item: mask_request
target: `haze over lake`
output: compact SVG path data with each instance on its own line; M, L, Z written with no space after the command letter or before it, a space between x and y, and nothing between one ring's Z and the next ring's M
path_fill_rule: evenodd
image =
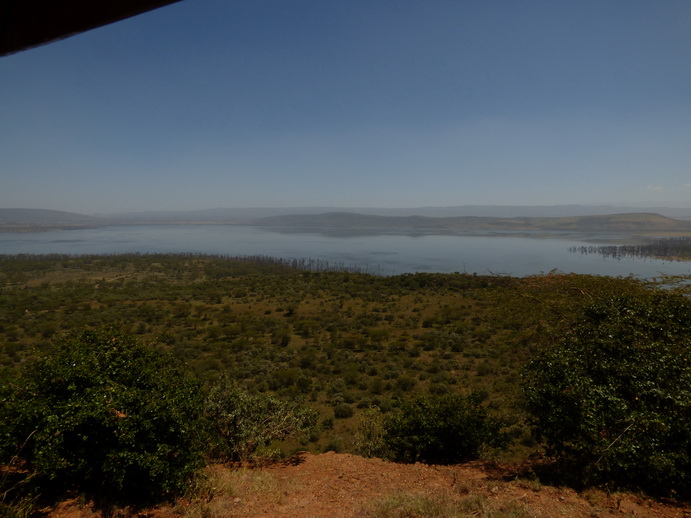
M355 266L375 273L390 274L421 272L459 272L521 276L545 273L555 269L562 272L617 276L634 275L647 278L663 275L691 275L691 262L681 262L630 258L618 259L569 252L569 246L579 246L595 238L602 245L626 236L563 233L546 237L544 233L532 235L493 232L470 234L377 233L341 230L337 232L276 229L234 225L137 225L27 233L0 233L0 254L79 254L160 253L195 253L239 256L259 255L292 259L306 258L327 261L333 265Z

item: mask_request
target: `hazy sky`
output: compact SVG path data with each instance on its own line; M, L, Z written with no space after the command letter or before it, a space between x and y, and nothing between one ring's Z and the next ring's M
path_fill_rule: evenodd
M48 208L88 213L135 210L187 210L218 207L293 206L407 207L476 204L512 205L598 203L691 206L691 1L687 0L525 0L188 0L49 45L0 59L0 207Z

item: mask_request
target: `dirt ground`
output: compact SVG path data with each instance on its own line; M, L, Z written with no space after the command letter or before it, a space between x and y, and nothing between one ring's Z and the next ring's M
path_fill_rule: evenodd
M319 455L304 453L288 461L260 468L242 469L214 466L207 469L206 478L200 483L196 498L178 501L174 504L139 511L117 510L115 516L133 516L152 518L188 517L193 518L247 517L334 518L378 518L438 516L472 516L492 518L611 517L633 516L638 517L691 518L691 506L672 502L661 502L627 493L609 493L594 489L580 493L568 488L557 488L541 484L534 479L518 476L514 468L479 462L454 466L404 465L345 454L326 453ZM45 510L48 518L93 518L99 514L73 500Z

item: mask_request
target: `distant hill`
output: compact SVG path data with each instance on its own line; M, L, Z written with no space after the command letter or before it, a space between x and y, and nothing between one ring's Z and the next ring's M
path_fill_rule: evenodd
M462 217L467 216L505 218L532 217L548 217L552 218L563 217L618 214L643 212L660 214L669 218L691 220L691 207L682 208L662 207L641 207L602 205L542 205L526 206L482 205L471 205L436 207L423 207L411 209L387 209L357 210L353 209L347 211L371 214L395 216L417 215L435 217Z
M76 228L98 226L104 223L100 218L76 213L62 211L42 209L23 209L0 209L0 230L5 231L13 231L17 232L53 229Z
M314 209L306 208L216 208L190 211L146 211L108 214L103 216L109 220L123 224L194 224L215 223L238 224L245 222L251 219L277 215L296 213L327 212L329 208Z
M413 229L422 231L499 230L522 231L594 231L641 232L645 233L658 232L691 232L691 222L682 221L651 213L637 213L549 218L522 217L518 218L476 217L445 217L437 218L421 216L381 216L344 212L331 212L322 214L287 215L262 218L251 221L252 225L290 228Z
M302 228L375 230L388 229L431 231L492 230L535 231L591 231L638 232L645 233L666 232L691 233L691 209L667 209L689 218L675 219L667 214L641 212L611 213L612 207L601 207L602 214L586 213L594 207L574 206L532 207L486 206L432 207L416 209L389 209L335 210L322 208L225 208L191 211L156 211L93 216L63 211L40 209L0 209L0 232L24 232L118 225L221 224L238 224L298 229ZM551 214L566 214L558 218Z
M148 224L229 223L245 223L251 220L272 216L318 214L337 212L357 213L363 215L401 217L411 216L442 217L482 217L505 218L532 217L566 217L596 215L604 215L642 212L642 208L601 205L555 205L533 206L469 205L460 206L392 208L315 207L279 207L221 208L187 211L152 211L109 214L101 215L109 220L124 224ZM671 218L691 220L691 207L683 208L646 208L645 212L660 214Z

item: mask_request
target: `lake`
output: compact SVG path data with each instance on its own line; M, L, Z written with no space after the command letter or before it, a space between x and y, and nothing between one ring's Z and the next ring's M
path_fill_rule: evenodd
M546 237L544 233L531 235L491 232L467 234L432 234L397 232L375 233L357 230L345 231L292 230L233 225L144 225L140 226L121 226L28 233L0 233L0 254L74 254L167 253L198 253L240 256L259 255L293 259L309 258L362 268L376 273L393 274L412 272L459 272L521 276L557 271L614 276L634 275L645 278L667 275L691 275L691 262L682 262L632 258L616 259L570 252L569 248L597 239L599 244L613 243L626 236L566 233Z

